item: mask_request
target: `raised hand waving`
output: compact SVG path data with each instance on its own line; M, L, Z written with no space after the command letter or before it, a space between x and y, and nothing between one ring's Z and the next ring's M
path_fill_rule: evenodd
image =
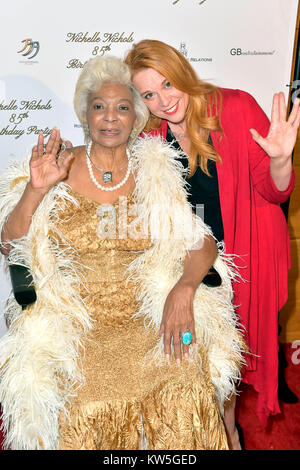
M41 190L42 192L46 192L56 184L62 181L67 177L70 167L71 162L74 157L72 153L66 152L63 158L59 157L58 155L61 143L60 133L58 129L54 128L46 145L44 147L44 138L42 134L39 135L37 145L33 147L30 163L30 168L31 178L30 183L32 188L36 190Z
M300 123L300 99L296 98L291 112L287 120L287 112L284 94L281 92L275 94L273 98L271 122L269 132L266 138L264 138L254 129L250 129L253 138L263 149L270 157L272 159L281 159L285 160L290 158L291 155L296 142L298 130Z

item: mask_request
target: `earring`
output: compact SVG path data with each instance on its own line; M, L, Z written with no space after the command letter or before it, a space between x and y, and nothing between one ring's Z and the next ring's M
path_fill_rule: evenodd
M83 122L82 125L83 130L85 135L89 135L89 127L87 122Z
M83 122L85 123L82 123L82 127L84 134L85 142L87 143L89 141L90 137L89 127L87 122Z
M139 132L137 128L135 127L133 127L129 137L129 144L131 147L137 138L139 134Z

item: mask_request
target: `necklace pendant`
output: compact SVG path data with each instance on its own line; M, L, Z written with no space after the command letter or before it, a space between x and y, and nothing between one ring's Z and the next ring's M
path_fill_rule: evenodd
M112 174L112 172L110 171L105 172L102 176L102 178L105 184L109 182L113 183Z

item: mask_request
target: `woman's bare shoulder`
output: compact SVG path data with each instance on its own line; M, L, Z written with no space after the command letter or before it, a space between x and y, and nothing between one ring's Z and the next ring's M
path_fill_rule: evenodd
M67 147L62 146L62 148L59 154L59 155L64 156L66 156L72 154L75 156L78 156L83 154L84 152L85 154L85 146L83 145L79 146L74 146L76 147L70 146L65 146Z
M71 187L77 188L78 181L82 181L85 177L87 178L86 172L84 171L86 166L85 146L76 146L74 147L70 147L63 150L60 154L59 158L64 159L66 156L71 155L73 156L65 182L71 185Z

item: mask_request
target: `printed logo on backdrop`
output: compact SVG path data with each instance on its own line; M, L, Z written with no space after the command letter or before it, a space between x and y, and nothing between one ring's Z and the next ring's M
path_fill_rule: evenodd
M244 50L240 48L231 48L230 50L230 54L233 56L248 56L248 55L257 56L264 55L262 56L274 55L276 51L274 50L270 51L254 50Z
M212 62L214 58L210 57L195 57L189 56L185 41L180 43L179 52L190 62Z
M0 102L0 108L1 124L5 121L4 115L8 121L0 129L0 136L13 136L17 139L24 135L38 135L39 133L43 133L44 137L48 137L52 131L47 126L42 129L35 124L27 125L28 119L32 124L32 117L34 117L34 112L38 111L39 115L42 112L46 112L52 109L51 99L42 101L42 99L24 100L11 99L6 102L4 97Z
M36 136L41 133L47 138L51 133L51 129L47 126L36 125L36 121L41 121L41 113L47 113L47 118L49 112L53 107L51 98L31 97L13 97L9 92L9 99L7 97L5 80L0 80L0 137L10 137L15 139L19 139L23 136L28 135ZM19 62L32 65L38 63L35 59L38 55L40 51L40 42L30 38L26 38L21 41L21 48L16 52L25 59ZM19 90L15 90L17 95Z
M84 53L89 57L94 56L102 56L107 53L113 53L114 45L122 43L129 43L129 44L134 42L133 32L128 33L122 32L103 32L105 33L97 32L92 33L86 32L71 32L67 33L66 42L71 45L73 44L77 46L78 51L78 45L92 46L88 49L88 54ZM78 58L73 58L69 60L67 65L67 69L73 69L82 68L86 61L82 61Z
M26 58L26 60L21 60L20 63L24 63L28 65L32 65L36 63L39 61L35 61L31 60L34 59L37 55L38 54L40 49L40 45L39 41L34 41L30 38L28 38L23 40L20 42L25 44L24 45L17 53L22 55L22 56Z

